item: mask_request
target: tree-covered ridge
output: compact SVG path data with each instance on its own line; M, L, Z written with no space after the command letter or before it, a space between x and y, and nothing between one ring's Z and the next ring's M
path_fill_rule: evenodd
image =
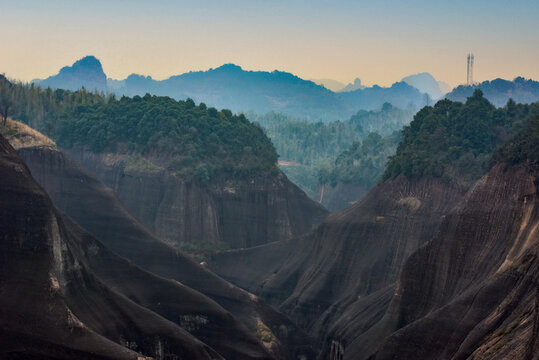
M178 101L168 97L147 96L117 99L113 96L81 89L77 91L42 89L38 86L13 83L10 89L14 106L9 116L28 125L55 140L59 146L67 148L81 146L89 148L95 152L114 152L146 157L158 162L157 166L167 168L182 176L195 176L203 181L221 171L242 174L246 172L275 169L277 157L274 147L261 128L250 122L242 115L235 115L229 110L218 111L203 104L197 106L192 100Z
M395 152L401 138L399 131L385 138L376 133L370 133L368 137L361 142L356 141L346 150L338 156L333 167L325 168L321 169L319 175L319 184L330 184L334 186L338 183L352 184L359 185L367 189L375 185L381 178L384 172L388 157L395 153Z
M144 154L159 153L161 158L164 153L172 158L168 163L169 169L188 175L194 174L203 179L220 171L232 171L237 172L267 170L273 169L277 160L277 155L273 146L261 128L251 123L242 115L234 115L231 111L208 108L203 104L197 106L192 100L178 101L171 98L146 95L142 97L136 96L132 98L125 97L105 104L99 104L79 106L73 113L72 117L64 120L60 125L58 133L58 142L60 146L67 147L89 145L94 152L133 152Z
M489 159L494 149L508 139L514 133L523 128L529 115L539 111L539 106L535 104L527 105L517 104L510 100L504 108L497 108L488 101L480 90L476 90L473 95L464 104L445 99L440 101L433 107L425 107L415 115L414 120L402 131L403 139L397 149L397 153L391 157L383 177L388 178L403 174L409 177L429 176L442 177L449 181L468 187L483 174L488 168Z
M70 117L76 107L95 104L103 104L115 99L115 97L96 92L90 92L83 88L77 91L69 91L61 89L52 90L51 88L42 89L41 87L33 85L28 85L17 82L12 82L10 89L10 95L13 105L10 111L10 117L26 124L51 138L56 139L57 135L58 126L62 119Z
M531 171L539 171L539 115L536 114L532 115L525 129L520 131L511 139L494 153L492 160L492 164L503 162L514 164L521 164L527 166Z

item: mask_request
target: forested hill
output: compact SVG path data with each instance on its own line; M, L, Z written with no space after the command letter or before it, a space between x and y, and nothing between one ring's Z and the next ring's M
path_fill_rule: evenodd
M192 100L178 101L171 98L146 95L120 98L80 90L75 92L45 89L15 83L10 89L14 104L11 117L29 125L55 140L60 147L69 148L74 146L88 148L97 153L101 152L134 155L151 159L153 165L171 170L182 176L195 176L204 182L221 171L240 175L255 171L272 171L276 170L277 154L271 142L260 127L250 122L242 115L236 115L228 110L217 110L202 103L197 106Z
M491 165L502 162L513 164L523 165L532 171L539 171L539 112L535 111L531 117L526 127L495 152L491 160Z
M516 103L531 103L539 101L539 82L529 79L525 79L521 77L517 77L512 81L501 79L497 79L490 81L486 81L473 86L460 85L445 96L450 100L464 102L468 97L472 96L474 89L480 89L488 100L497 107L501 107L505 105L509 99L513 99Z
M530 118L539 114L539 103L517 104L510 100L504 108L497 108L486 99L481 90L476 89L472 96L464 103L442 100L432 107L425 107L415 115L414 119L403 131L403 139L399 145L396 154L389 161L384 176L388 178L403 174L409 177L430 176L440 177L467 188L488 170L489 160L494 150L517 132L525 127Z

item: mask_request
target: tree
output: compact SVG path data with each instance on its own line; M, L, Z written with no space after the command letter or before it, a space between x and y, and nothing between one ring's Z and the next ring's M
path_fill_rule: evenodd
M2 116L3 126L7 126L6 125L7 118L11 109L13 105L13 101L12 86L10 82L2 75L0 75L0 116Z

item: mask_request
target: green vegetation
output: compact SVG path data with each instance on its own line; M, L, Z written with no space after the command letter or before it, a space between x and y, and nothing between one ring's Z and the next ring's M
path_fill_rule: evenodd
M60 89L54 90L49 88L43 89L33 85L28 85L13 82L10 89L13 105L10 111L10 117L21 122L50 137L56 140L59 122L63 119L70 118L78 107L96 104L103 104L115 100L114 96L108 96L102 93L90 92L84 89L73 92Z
M403 174L409 177L430 176L440 177L465 187L469 186L488 170L489 159L495 148L505 142L510 136L523 128L530 114L537 113L539 109L537 104L528 105L516 104L510 100L504 108L496 109L483 95L480 90L476 90L472 96L468 98L465 104L448 100L441 100L433 107L425 107L416 114L413 121L402 131L403 139L397 149L397 153L391 157L383 177L388 178Z
M297 184L310 196L314 198L319 184L319 172L330 172L337 157L355 142L365 139L372 131L387 137L412 121L413 111L396 108L387 103L378 111L366 111L362 110L346 121L337 121L326 123L319 122L315 123L288 117L282 114L270 113L265 115L247 114L248 118L262 126L274 144L281 160L293 163L289 165L281 164L281 168L292 181ZM381 159L373 159L370 160L378 165ZM366 177L373 175L373 172L365 173ZM378 176L373 181L378 181ZM385 154L382 162L385 162Z
M404 110L392 107L388 102L379 111L366 111L362 110L346 121L337 121L326 123L319 122L315 123L288 117L282 114L270 113L261 116L248 112L247 117L252 121L258 123L264 128L271 139L281 159L299 163L306 166L316 165L327 160L331 162L354 142L367 137L369 133L375 132L384 137L390 135L395 131L400 130L412 120L413 114L412 110Z
M182 176L193 176L203 183L217 173L222 171L238 173L273 170L277 160L275 149L260 127L252 124L243 115L235 116L228 110L219 111L214 108L208 108L203 104L196 106L192 100L176 101L172 98L147 95L143 97L136 96L132 98L123 97L119 100L101 104L81 106L77 108L73 117L63 121L58 128L58 144L64 147L87 145L95 152L109 152L150 154L155 151L162 157L164 153L172 158L168 162L168 169L176 172Z
M235 115L229 110L219 111L202 103L197 106L192 100L178 101L168 97L146 96L124 97L120 99L100 93L83 90L73 91L42 89L33 85L13 84L11 92L14 103L12 117L47 135L63 148L86 147L97 153L114 153L145 158L154 163L155 167L139 160L133 167L141 165L152 168L167 168L179 176L195 178L202 183L221 172L239 175L255 171L276 171L277 154L272 144L260 127L251 123L242 115Z
M399 132L395 132L393 135L383 138L378 133L372 133L360 143L356 141L350 147L339 155L335 161L333 167L326 167L321 169L318 180L320 184L330 184L334 187L338 183L342 183L360 185L367 189L375 185L381 178L384 172L388 157L394 154L401 137Z
M44 147L55 148L56 144L50 139L24 124L7 118L4 125L0 126L0 134L10 142L10 143L15 149L19 149L29 147Z
M177 245L177 248L183 252L188 254L192 257L199 262L207 261L213 254L224 251L230 250L230 246L226 243L221 241L216 242L200 241L202 242L190 243L184 243Z
M526 128L518 133L502 147L494 153L491 163L505 162L513 164L523 164L533 171L539 170L539 115L535 114L530 119Z
M278 342L278 338L276 337L268 326L261 322L259 322L255 336L261 341L265 343L267 343Z

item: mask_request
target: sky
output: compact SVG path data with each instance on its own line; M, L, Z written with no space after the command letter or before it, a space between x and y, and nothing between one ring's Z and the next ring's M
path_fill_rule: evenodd
M235 63L248 70L286 71L307 79L326 78L348 83L358 76L363 84L387 86L410 74L429 72L438 79L454 86L466 82L466 56L470 51L475 54L474 80L479 81L520 76L539 80L539 0L398 0L198 0L194 1L168 0L143 1L139 0L0 0L0 32L4 43L0 51L0 72L11 78L26 81L56 74L62 66L70 65L87 54L99 58L108 77L121 80L133 72L160 79L190 71L205 70L227 63Z

